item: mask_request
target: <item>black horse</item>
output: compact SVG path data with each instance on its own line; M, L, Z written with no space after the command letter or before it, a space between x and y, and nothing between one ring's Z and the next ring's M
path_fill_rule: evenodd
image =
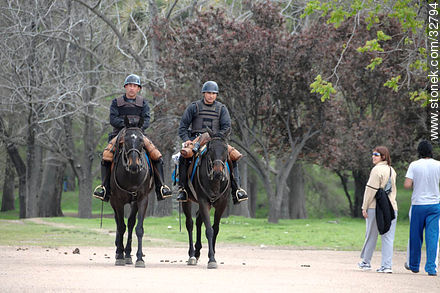
M188 265L196 265L200 255L200 251L202 247L201 240L201 231L202 221L205 225L209 249L208 254L208 269L218 268L215 258L215 249L216 239L219 232L219 226L222 215L227 205L230 191L230 175L227 164L228 152L227 135L214 134L209 130L211 140L207 143L207 147L205 151L202 150L196 162L194 177L191 190L196 195L190 194L189 201L182 203L183 211L186 217L186 226L189 238L189 256ZM193 220L191 214L191 201L198 202L199 208L196 219L196 225L197 231L196 236L197 238L194 249L192 232L193 230ZM211 227L210 212L211 207L215 208L214 223ZM190 183L191 178L187 180Z
M153 177L149 166L144 147L143 134L140 128L143 123L143 119L134 127L131 126L127 118L125 118L125 127L119 134L115 159L114 166L112 170L110 183L111 189L110 203L114 211L114 215L117 227L115 244L116 246L116 260L115 265L133 264L131 257L132 243L132 232L137 219L136 233L138 244L136 267L146 267L143 260L142 243L142 238L144 233L143 224L148 204L148 195L153 186ZM124 250L123 238L126 228L124 220L124 205L129 203L131 207L128 219L128 234L127 243Z

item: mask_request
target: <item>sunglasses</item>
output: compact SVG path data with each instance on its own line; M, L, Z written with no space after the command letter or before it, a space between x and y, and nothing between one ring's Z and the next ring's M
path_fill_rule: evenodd
M372 155L375 156L381 156L381 154L377 152L373 152Z

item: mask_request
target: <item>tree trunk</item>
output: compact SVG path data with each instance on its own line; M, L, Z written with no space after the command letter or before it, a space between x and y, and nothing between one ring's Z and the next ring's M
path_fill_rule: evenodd
M38 215L38 210L39 196L38 192L40 188L41 179L42 171L42 149L36 142L36 130L34 126L32 126L32 121L36 120L33 113L30 113L29 116L30 124L28 132L26 166L27 164L26 173L26 203L26 218L37 217Z
M342 187L343 185L344 192L349 203L349 207L350 213L352 217L355 217L355 209L354 209L352 201L351 196L348 190L348 177L345 173L338 171L336 171L336 173L339 177L341 181Z
M82 156L81 165L76 167L79 172L77 172L79 175L78 179L79 183L78 208L78 216L81 218L91 218L92 214L92 196L91 194L93 189L92 185L93 183L92 168L94 157L94 153L95 145L94 141L95 139L93 131L93 121L86 116L85 119L84 131L83 136L84 148ZM90 114L89 118L94 110L89 107L88 111Z
M363 201L363 197L366 185L368 180L368 176L369 176L367 172L363 170L354 170L352 171L353 175L355 184L355 195L354 208L353 213L354 217L362 217L361 209Z
M292 219L302 219L307 218L307 213L305 204L306 200L304 186L304 171L301 163L297 162L293 167L290 173L288 183L287 183L290 190L289 203L289 217Z
M69 166L70 167L66 167L65 172L65 178L64 178L66 182L66 191L74 191L76 187L76 178L73 172L72 171L71 167Z
M9 157L13 163L17 174L19 178L19 202L20 206L19 215L20 218L26 218L26 166L20 155L16 146L15 145L4 140ZM9 134L4 127L5 123L0 115L0 133L4 134L4 137L9 138Z
M268 222L273 223L278 223L280 218L281 213L282 195L277 193L279 192L275 192L271 191L268 195L269 201L269 205Z
M6 155L6 159L5 172L3 190L2 201L1 210L2 212L11 210L15 210L15 198L14 194L15 184L15 173L13 168L11 159L10 159L9 155Z
M40 199L39 208L39 216L44 217L54 217L63 216L61 208L61 197L63 189L64 169L65 171L66 164L61 161L51 154L49 154L45 161L43 172L42 182L39 194L41 195Z
M249 185L248 191L250 211L250 217L254 218L256 217L257 203L257 197L258 187L257 189L258 184L257 177L255 173L251 173L250 177L249 178L249 182L248 187Z

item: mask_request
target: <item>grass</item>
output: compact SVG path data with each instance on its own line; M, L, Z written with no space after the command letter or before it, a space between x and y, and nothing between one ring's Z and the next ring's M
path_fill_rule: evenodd
M242 245L288 247L300 249L360 250L364 242L365 224L364 220L347 218L290 220L282 220L277 224L268 223L266 219L253 219L233 216L221 220L218 242L223 243ZM37 245L46 247L69 246L106 246L113 245L115 228L114 220L110 218L103 218L103 228L99 229L100 219L82 219L70 217L44 218L37 221L34 219L6 220L1 212L0 215L0 233L0 245L12 245L16 246L29 245ZM157 218L147 218L144 223L144 242L150 242L153 246L156 239L163 239L168 242L181 243L187 243L187 235L186 230L183 226L180 233L177 215L169 217ZM397 225L394 249L405 251L407 242L409 227L407 221ZM201 240L206 243L204 232ZM380 238L377 245L380 247Z
M254 219L234 216L222 219L219 233L218 242L241 245L288 247L302 249L361 250L364 241L365 223L364 219L354 219L347 217L334 216L330 213L325 213L322 218L315 218L296 220L280 220L278 224L269 224L266 218L258 218ZM100 218L84 219L69 216L65 217L34 219L18 219L18 207L16 211L0 212L0 245L36 245L48 247L67 246L108 246L114 244L115 223L113 217L107 217L103 219L103 228L99 229L100 223ZM144 239L145 245L162 245L156 239L162 239L169 242L185 245L188 237L184 224L184 218L182 214L182 232L179 231L179 222L177 212L173 216L160 218L146 218L144 224ZM410 202L411 192L403 189L402 182L398 182L398 197L399 213L394 246L396 250L405 251L409 233L408 213ZM78 202L77 192L64 192L62 199L62 210L65 215L77 214ZM93 215L100 215L101 201L93 200L92 211ZM104 215L114 215L110 205L106 203L104 207ZM202 241L206 244L206 239L203 232ZM377 247L380 248L380 236Z

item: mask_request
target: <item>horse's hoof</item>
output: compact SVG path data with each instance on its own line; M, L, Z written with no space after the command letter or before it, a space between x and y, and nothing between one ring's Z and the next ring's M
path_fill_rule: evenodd
M126 262L125 263L125 259L116 259L115 264L117 266L125 266Z
M129 265L133 264L133 262L131 257L126 257L125 260L125 264Z
M190 265L197 265L197 259L194 257L190 257L187 264Z
M216 269L218 267L216 262L214 260L213 262L209 262L207 268L210 269Z
M139 260L137 261L136 262L135 267L138 268L145 268L145 262L143 260Z

